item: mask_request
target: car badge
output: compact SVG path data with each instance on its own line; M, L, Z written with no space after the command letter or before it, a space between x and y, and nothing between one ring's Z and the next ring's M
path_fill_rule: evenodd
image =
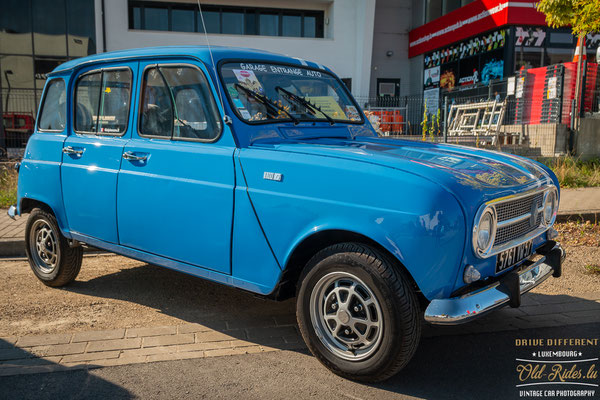
M531 213L529 220L529 224L531 228L535 227L536 222L538 214L537 202L535 200L532 204L530 213Z
M265 171L263 175L263 179L268 180L270 180L280 182L283 180L283 175L280 173L271 172L267 172Z

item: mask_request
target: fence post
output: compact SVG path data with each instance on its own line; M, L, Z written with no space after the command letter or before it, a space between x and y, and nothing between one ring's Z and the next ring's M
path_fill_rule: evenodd
M448 98L446 95L444 98L444 119L443 138L443 142L447 144L447 140L448 120Z
M6 133L4 127L3 109L2 86L1 79L0 82L0 159L3 158L3 153L7 153L6 138ZM5 155L8 156L8 154Z

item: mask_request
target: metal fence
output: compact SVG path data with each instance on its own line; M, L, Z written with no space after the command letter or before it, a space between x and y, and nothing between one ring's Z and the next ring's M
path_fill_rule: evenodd
M426 141L455 143L480 147L487 147L520 154L549 157L565 154L572 146L573 136L568 127L572 115L571 110L572 104L559 101L549 102L543 99L522 101L513 97L506 98L505 81L497 81L486 87L473 88L444 93L443 91L438 99L429 99L423 96L385 97L356 97L357 101L383 136ZM18 157L22 152L35 124L35 118L39 95L32 90L3 90L2 97L3 122L6 136L0 139L0 158L6 150L9 156ZM499 130L490 135L472 134L467 133L456 135L447 132L448 118L452 105L465 104L476 104L496 99L504 104L505 109ZM599 84L588 95L587 107L581 115L590 116L599 114L600 94Z
M533 157L552 157L567 154L572 146L573 135L568 127L571 116L571 104L563 104L559 101L535 100L524 100L511 97L507 99L498 93L491 92L495 96L479 95L438 99L436 102L422 97L406 97L395 99L357 98L371 122L382 136L401 139L451 143L498 150ZM488 124L492 128L486 126L486 118L483 111L462 116L468 129L448 129L459 117L453 108L485 109L486 104L491 109L490 104L503 107L502 113L489 113L488 118L501 118L500 122L494 119L494 124Z
M3 89L1 99L2 119L4 135L0 135L0 157L16 158L21 156L28 140L34 129L35 123L36 112L39 101L39 91L23 89Z

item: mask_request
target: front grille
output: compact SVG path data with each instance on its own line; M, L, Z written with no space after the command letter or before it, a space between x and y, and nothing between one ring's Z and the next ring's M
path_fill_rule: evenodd
M532 195L515 200L502 203L496 205L497 217L498 222L505 221L531 212L532 202L537 202L537 208L541 208L543 199L543 191Z
M535 222L532 227L530 222L530 218L526 218L520 221L497 228L496 237L494 243L494 247L502 245L511 241L525 236L539 227L541 223L542 213L537 211L542 207L544 192L540 192L512 200L502 201L496 204L497 220L499 223L530 214L535 203Z
M512 240L523 236L531 232L536 229L540 225L541 221L541 212L538 212L533 228L530 224L530 220L529 218L510 225L498 228L496 233L496 237L494 242L494 246L502 245Z

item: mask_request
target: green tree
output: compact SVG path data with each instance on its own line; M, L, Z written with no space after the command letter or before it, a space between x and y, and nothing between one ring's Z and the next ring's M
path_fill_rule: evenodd
M552 27L571 26L574 34L579 35L584 35L591 32L600 32L600 7L597 0L540 0L537 6L537 10L545 14L547 23Z
M583 40L586 34L593 32L600 32L600 8L598 0L540 0L537 6L537 10L545 14L547 23L552 27L571 26L574 34L578 35L579 39L577 53L581 56L578 58L575 94L575 109L580 111L580 107L582 68L582 55L585 52ZM579 112L577 112L574 120L574 124L571 128L578 132L580 120Z

